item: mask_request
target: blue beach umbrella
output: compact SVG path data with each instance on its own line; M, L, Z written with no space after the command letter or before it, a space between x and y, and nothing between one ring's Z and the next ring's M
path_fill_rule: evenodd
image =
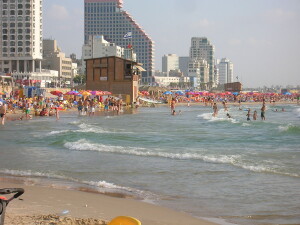
M236 96L239 95L239 94L240 93L236 92L231 93Z
M178 95L183 95L185 94L181 91L176 91L175 94Z
M284 95L289 95L289 96L293 94L289 92L285 92Z
M170 95L174 94L170 91L167 91L162 94L166 95Z

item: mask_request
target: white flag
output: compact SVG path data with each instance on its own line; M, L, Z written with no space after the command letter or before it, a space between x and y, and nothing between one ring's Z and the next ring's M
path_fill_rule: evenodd
M132 38L132 32L129 32L124 35L124 39L128 39Z

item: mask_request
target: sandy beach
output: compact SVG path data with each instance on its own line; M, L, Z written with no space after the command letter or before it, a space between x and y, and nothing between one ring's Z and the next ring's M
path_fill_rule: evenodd
M83 224L94 225L104 225L113 218L122 215L131 216L139 219L143 225L180 225L184 224L193 225L213 225L214 223L195 218L187 214L181 212L177 212L166 208L154 205L131 199L107 196L102 194L90 193L80 191L68 190L63 190L59 189L35 186L27 186L4 179L0 179L0 188L15 187L20 187L25 189L25 193L20 198L13 201L9 204L6 214L6 224L11 225L25 225L44 224L79 225ZM63 216L63 211L69 211Z

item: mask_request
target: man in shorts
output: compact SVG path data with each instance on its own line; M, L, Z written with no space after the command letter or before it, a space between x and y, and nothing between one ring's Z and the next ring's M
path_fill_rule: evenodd
M7 110L6 105L2 102L0 102L0 113L1 123L3 126L5 122L5 118Z

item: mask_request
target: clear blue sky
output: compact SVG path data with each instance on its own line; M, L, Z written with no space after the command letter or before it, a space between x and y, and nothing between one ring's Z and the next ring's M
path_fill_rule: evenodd
M299 69L300 57L300 0L124 0L124 10L128 11L152 38L155 42L156 69L161 70L161 57L165 54L174 53L180 56L188 56L191 37L207 37L215 46L217 58L227 57L233 61L235 76L239 76L246 87L257 87L265 85L300 85L300 74ZM83 23L84 17L83 0L44 0L44 38L52 38L58 40L59 47L68 55L74 52L80 58L83 41Z

